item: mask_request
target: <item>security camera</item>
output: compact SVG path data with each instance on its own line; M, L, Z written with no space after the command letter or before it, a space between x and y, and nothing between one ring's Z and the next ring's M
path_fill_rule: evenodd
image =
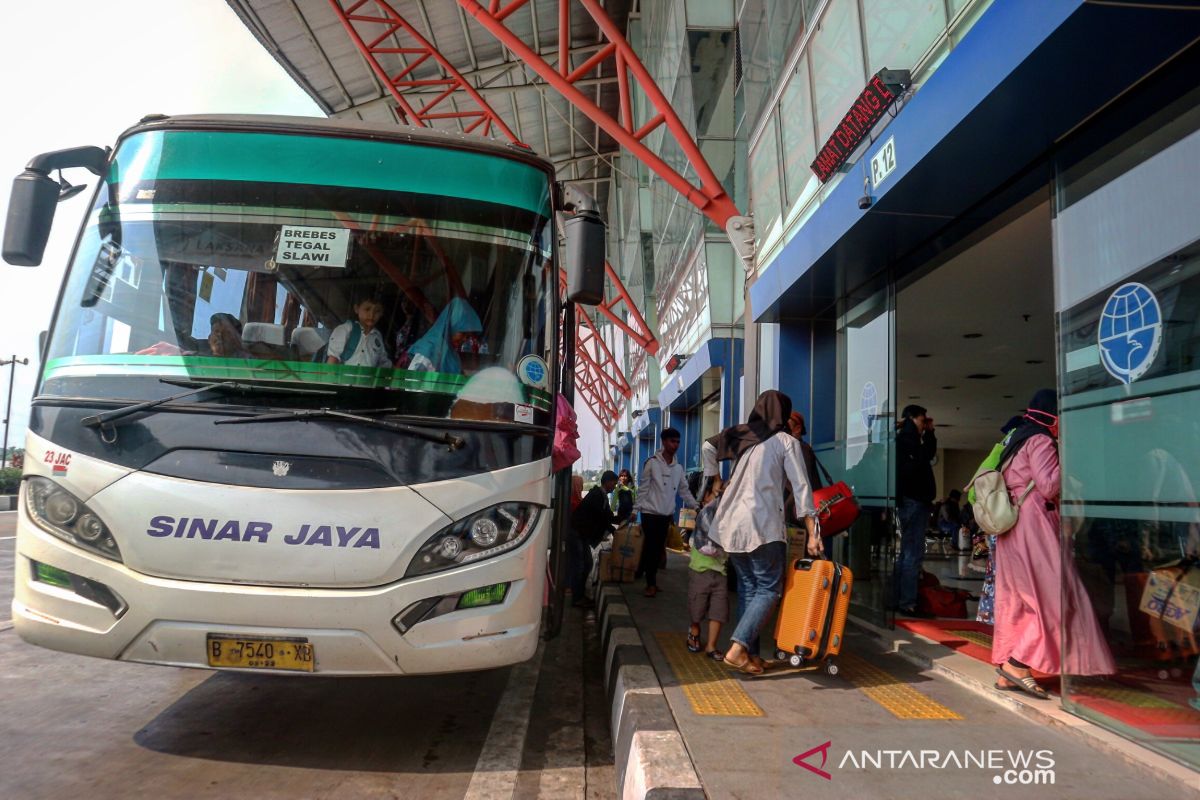
M873 202L872 198L868 195L864 195L858 199L858 206L860 210L866 210L870 208Z

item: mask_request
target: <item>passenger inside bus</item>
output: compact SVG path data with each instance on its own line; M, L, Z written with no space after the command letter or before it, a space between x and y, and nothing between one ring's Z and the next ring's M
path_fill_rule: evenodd
M382 299L376 294L361 297L354 306L355 319L343 323L335 328L330 337L326 362L332 364L344 364L350 366L389 367L393 365L387 353L383 337L377 326L383 314L384 306Z
M468 302L460 297L453 297L441 312L430 329L409 348L410 358L408 369L414 371L464 374L464 368L459 356L460 352L478 354L481 349L481 337L483 326L478 315Z
M212 315L210 319L210 332L207 338L212 356L234 358L249 358L253 356L245 348L242 338L242 324L236 317L227 313L220 312Z

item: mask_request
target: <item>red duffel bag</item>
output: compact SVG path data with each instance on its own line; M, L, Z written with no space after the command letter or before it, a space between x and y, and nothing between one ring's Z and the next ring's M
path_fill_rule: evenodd
M844 532L852 525L859 515L859 507L851 489L844 481L834 482L820 461L815 461L823 476L826 484L824 488L814 490L813 495L822 537L830 537Z

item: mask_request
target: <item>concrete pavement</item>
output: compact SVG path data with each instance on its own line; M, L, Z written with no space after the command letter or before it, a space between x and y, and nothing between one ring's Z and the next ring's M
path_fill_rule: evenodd
M804 797L979 798L1018 796L1125 800L1181 796L1179 783L1160 780L1093 747L1060 728L1039 723L885 649L878 639L850 630L839 676L804 671L748 679L725 668L716 671L697 665L703 656L687 653L682 644L686 631L686 560L672 554L668 569L658 575L663 591L657 598L644 598L640 585L622 585L625 603L647 649L694 766L710 798Z

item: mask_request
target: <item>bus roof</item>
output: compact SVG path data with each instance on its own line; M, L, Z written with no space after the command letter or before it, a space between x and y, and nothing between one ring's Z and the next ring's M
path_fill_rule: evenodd
M546 171L553 181L555 173L554 165L525 147L484 138L476 135L409 126L317 117L265 115L203 114L199 115L148 115L120 135L119 140L143 131L168 129L197 130L260 131L373 139L469 150L523 161Z

